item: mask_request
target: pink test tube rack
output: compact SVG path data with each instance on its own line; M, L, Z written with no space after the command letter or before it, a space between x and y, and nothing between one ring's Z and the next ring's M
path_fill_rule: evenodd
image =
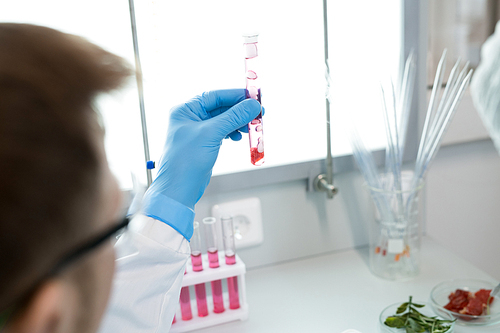
M213 269L209 268L209 259L207 253L201 254L204 270L195 272L190 259L188 262L183 280L182 287L191 288L191 300L192 318L189 320L182 320L181 306L179 305L176 315L177 321L172 324L170 332L173 333L187 332L228 322L240 320L246 320L248 317L248 306L246 298L245 278L246 266L236 253L236 263L231 265L226 264L225 254L224 251L218 251L219 261L219 267ZM194 286L220 280L226 285L228 279L234 279L235 277L238 281L238 289L240 306L236 309L231 309L228 291L223 293L223 298L225 307L225 311L218 313L214 312L212 296L207 294L208 315L202 317L198 316L197 309L197 304L194 290Z

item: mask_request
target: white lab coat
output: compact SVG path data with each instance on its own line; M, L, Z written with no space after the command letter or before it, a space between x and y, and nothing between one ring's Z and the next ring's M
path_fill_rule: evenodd
M108 308L100 328L99 333L165 333L169 331L178 303L182 280L186 263L190 255L189 243L183 236L168 225L162 222L146 216L139 215L132 220L128 229L119 239L115 246L116 254L116 270L112 292Z
M472 78L471 85L471 94L475 106L497 150L500 153L500 59L500 20L496 26L495 32L484 44L481 51L481 61Z

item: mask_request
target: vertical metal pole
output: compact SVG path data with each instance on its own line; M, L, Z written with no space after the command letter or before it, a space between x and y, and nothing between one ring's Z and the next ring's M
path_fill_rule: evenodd
M402 34L402 64L412 50L417 56L414 96L412 100L409 124L419 124L416 126L408 126L407 131L407 140L405 146L405 153L403 159L403 163L414 162L418 152L420 133L422 132L427 106L427 50L428 10L429 0L405 0L401 2L402 6L402 25L403 29Z
M133 41L134 53L135 57L136 77L138 89L140 110L142 129L143 141L145 160L145 165L150 160L148 139L146 119L145 113L144 98L144 93L142 77L142 71L139 53L135 13L134 0L129 0L129 7L131 23ZM147 186L149 187L152 181L152 176L150 168L146 168L147 176Z
M327 148L326 167L327 183L333 185L333 164L331 150L331 146L330 109L330 105L328 99L326 97L326 114L327 136ZM324 46L325 62L326 66L330 66L328 64L329 55L328 54L328 23L327 16L328 18L327 7L327 0L323 0L323 11L324 33ZM332 192L327 192L328 198L332 199L334 195Z

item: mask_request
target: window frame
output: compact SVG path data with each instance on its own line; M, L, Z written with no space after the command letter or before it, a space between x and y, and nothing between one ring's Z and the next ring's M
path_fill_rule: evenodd
M405 150L404 162L409 162L415 159L418 150L419 134L423 127L423 118L425 114L427 89L426 84L427 28L427 15L428 5L427 0L402 0L402 21L402 55L405 59L413 50L417 56L417 66L415 92L412 101L410 118L409 123L418 125L408 127L407 140ZM276 184L289 181L307 180L307 191L314 191L313 182L316 176L326 172L326 159L321 159L312 161L273 167L213 176L205 192L208 195ZM333 157L333 170L334 174L342 173L357 170L356 164L352 155ZM373 152L375 162L379 167L385 164L385 150L381 149Z

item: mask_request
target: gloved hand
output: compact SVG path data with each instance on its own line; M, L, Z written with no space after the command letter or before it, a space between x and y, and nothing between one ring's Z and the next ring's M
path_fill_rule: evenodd
M143 202L143 213L166 223L182 234L189 241L193 232L194 207L202 195L209 182L216 159L223 139L229 137L234 140L241 140L241 131L246 131L246 125L258 115L261 110L260 104L252 99L245 99L245 89L232 89L206 92L184 104L174 107L171 112L167 137L157 176L145 194Z

